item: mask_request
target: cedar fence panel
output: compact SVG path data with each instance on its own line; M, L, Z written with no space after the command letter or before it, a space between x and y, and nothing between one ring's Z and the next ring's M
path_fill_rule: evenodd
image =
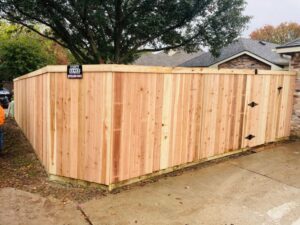
M273 71L260 71L256 74L254 70L215 70L209 69L153 67L113 65L83 66L83 80L67 80L66 66L50 66L15 79L15 98L16 120L33 147L49 174L97 183L112 187L117 184L138 180L150 174L156 174L210 159L230 154L251 147L277 141L290 135L290 125L296 74L291 72ZM245 139L250 135L254 136L251 140ZM253 107L249 106L250 103L255 103Z

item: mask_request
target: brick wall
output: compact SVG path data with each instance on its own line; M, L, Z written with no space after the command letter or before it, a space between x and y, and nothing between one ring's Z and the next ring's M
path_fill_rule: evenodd
M294 70L298 71L298 75L296 81L296 89L294 95L294 104L292 120L291 128L292 130L292 135L299 136L300 138L300 53L295 53L292 57L290 65L290 70Z
M255 69L270 70L271 68L272 67L252 57L245 54L245 55L240 56L224 63L219 65L219 69L225 68L240 69Z

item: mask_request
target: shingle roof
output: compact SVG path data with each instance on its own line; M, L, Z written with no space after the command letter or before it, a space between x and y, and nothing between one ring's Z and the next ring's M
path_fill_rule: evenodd
M152 53L146 53L144 54L132 64L136 65L155 66L178 66L178 65L183 63L204 53L201 51L194 53L189 53L191 54L182 51L178 51L171 55L166 53L162 52L156 54Z
M300 38L297 39L292 41L277 47L277 49L285 48L300 47Z
M207 67L232 57L243 52L248 52L253 54L273 64L280 66L288 65L289 62L288 59L284 58L279 54L274 51L274 49L279 46L272 43L259 41L250 39L240 38L234 42L226 47L222 48L220 52L220 56L216 58L210 53L206 53L187 61L179 66L194 67Z

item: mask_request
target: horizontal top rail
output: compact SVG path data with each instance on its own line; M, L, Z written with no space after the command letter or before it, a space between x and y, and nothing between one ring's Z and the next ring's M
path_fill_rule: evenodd
M83 72L112 72L135 73L153 73L176 74L222 74L245 75L256 75L254 74L263 75L297 75L297 73L293 71L284 71L262 70L257 70L259 71L248 69L217 69L205 68L183 67L170 67L148 66L127 65L105 64L100 65L83 65ZM67 65L50 65L22 76L13 80L15 81L45 74L46 73L67 73Z

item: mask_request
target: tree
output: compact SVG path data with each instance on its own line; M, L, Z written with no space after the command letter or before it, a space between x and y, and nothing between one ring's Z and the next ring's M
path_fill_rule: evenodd
M46 52L54 58L55 62L55 64L62 65L64 65L72 63L76 63L76 61L72 56L69 51L64 48L55 42L50 40L46 40L45 38L40 38L42 41Z
M174 1L168 0L0 0L0 16L12 22L20 24L56 42L62 46L69 49L77 60L81 63L130 63L142 52L150 52L182 48L189 52L198 50L200 45L209 47L213 53L217 53L219 49L233 41L241 32L250 18L242 15L245 5L245 0L178 0ZM35 29L37 23L44 24L48 29L46 33Z
M22 26L14 24L10 24L2 21L0 21L0 80L11 80L16 77L32 71L37 69L48 64L68 64L71 60L68 51L54 42L50 40L44 38L32 31Z
M0 79L8 81L20 76L35 70L48 64L53 64L55 61L55 59L47 54L44 50L42 44L36 40L23 37L15 39L7 40L2 40L0 44Z
M254 31L250 34L251 39L265 41L278 44L283 44L296 39L300 37L300 24L294 23L281 23L281 24L277 26L267 25Z
M73 61L73 60L70 56L69 51L59 45L55 42L51 40L45 38L41 36L29 29L23 26L15 24L11 24L7 23L4 21L0 21L0 40L5 40L17 38L22 37L35 40L39 42L41 42L42 46L47 53L48 53L50 57L54 58L54 63L57 64L67 64L71 61ZM35 29L39 30L39 31L44 29L39 26L36 26Z

